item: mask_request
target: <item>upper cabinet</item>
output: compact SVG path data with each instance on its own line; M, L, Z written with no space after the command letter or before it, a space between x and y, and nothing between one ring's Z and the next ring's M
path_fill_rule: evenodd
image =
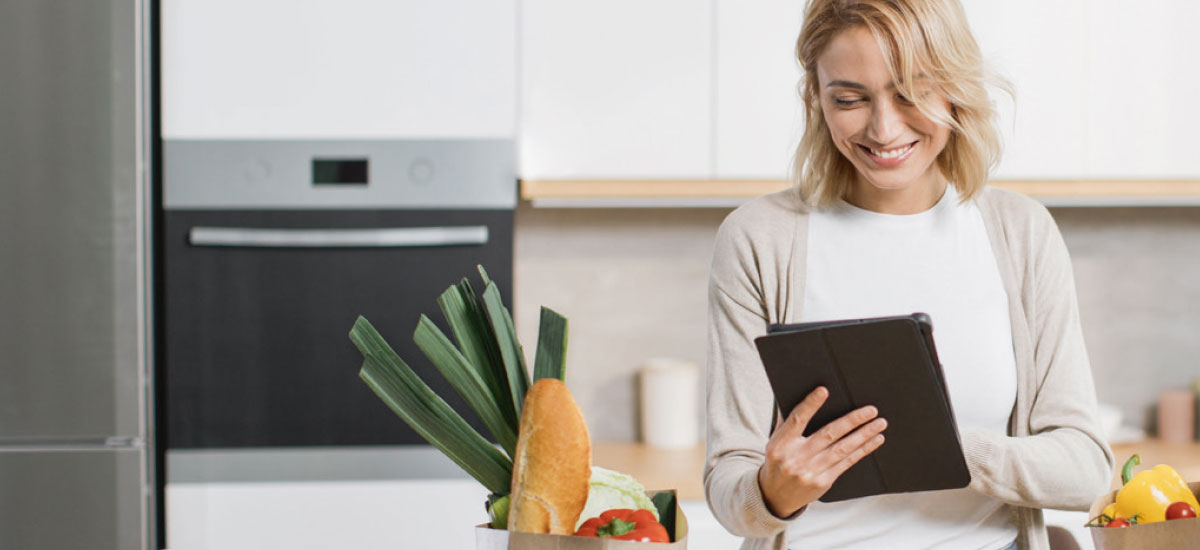
M793 55L805 2L794 0L678 0L591 2L524 0L521 6L521 175L526 179L655 179L786 180L804 121L797 88L801 74ZM1013 96L997 90L993 95L1005 151L992 179L1000 181L1159 179L1198 179L1200 171L1191 159L1200 120L1200 71L1189 70L1190 60L1200 49L1200 34L1190 27L1200 16L1200 3L1192 0L1149 0L1135 5L1114 0L962 0L969 22L989 69L1012 84Z
M1004 142L1004 154L993 179L1003 180L1080 178L1085 172L1085 156L1088 133L1085 101L1088 91L1082 85L1087 80L1086 53L1087 28L1084 14L1090 0L1059 0L1052 2L1041 0L964 0L963 4L972 30L989 69L1012 84L1013 96L994 90L993 99L999 111L999 125Z
M1200 35L1195 26L1200 17L1200 3L1190 0L1149 0L1133 3L1110 0L1089 0L1087 11L1086 62L1088 79L1063 92L1069 100L1081 102L1085 108L1087 124L1086 176L1091 178L1200 179L1200 169L1194 156L1200 140L1200 72L1195 67L1195 58L1200 52Z
M803 109L797 89L801 73L794 54L796 41L802 19L803 2L792 0L716 0L715 49L715 132L716 177L722 179L784 179L788 177L795 146L803 129Z
M162 134L167 139L260 138L513 138L516 131L517 84L516 80L517 0L337 0L163 0L161 4L162 38Z
M525 179L620 178L710 178L713 161L712 5L694 0L612 0L604 2L565 2L558 0L524 0L521 4L521 86L520 173Z

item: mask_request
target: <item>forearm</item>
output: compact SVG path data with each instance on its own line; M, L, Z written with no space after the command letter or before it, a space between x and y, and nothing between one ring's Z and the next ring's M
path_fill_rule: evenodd
M1105 444L1081 431L1070 428L1060 428L1032 436L1012 437L981 430L970 430L963 433L964 454L972 477L970 488L1010 504L1027 507L1086 510L1093 500L1108 488L1111 478L1111 453Z

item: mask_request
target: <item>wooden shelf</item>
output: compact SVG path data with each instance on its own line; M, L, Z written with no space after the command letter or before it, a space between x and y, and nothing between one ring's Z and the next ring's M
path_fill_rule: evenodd
M640 443L624 442L593 442L593 464L632 475L648 489L676 489L679 498L686 500L704 499L702 480L706 449L702 443L690 449L672 450L657 449ZM1120 467L1129 456L1137 452L1141 456L1142 464L1136 471L1162 464L1172 465L1187 481L1200 481L1200 442L1175 444L1148 439L1138 442L1113 444L1112 448L1117 462L1112 485L1114 489L1120 487Z
M521 180L520 198L531 201L536 207L733 207L751 198L787 188L791 183L784 180ZM1075 181L1060 180L1056 181L997 181L991 185L1021 192L1039 200L1048 206L1065 207L1174 206L1200 206L1200 180L1115 180Z

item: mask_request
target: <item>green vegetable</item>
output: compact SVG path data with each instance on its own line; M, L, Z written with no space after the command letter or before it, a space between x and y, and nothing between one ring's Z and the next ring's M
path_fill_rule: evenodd
M510 502L510 495L507 494L496 498L496 494L489 498L487 507L490 520L490 526L495 529L506 529L507 525Z
M613 509L645 509L651 511L657 521L659 517L659 512L654 502L646 495L644 487L630 475L594 466L593 465L589 482L589 492L585 506L575 527L577 529L589 518L598 517L605 511Z
M476 294L466 277L436 298L454 338L453 342L427 315L419 318L412 339L444 378L475 412L503 451L477 432L415 373L393 350L365 317L359 317L350 332L350 338L365 358L359 375L381 400L420 435L435 446L491 492L487 505L494 524L505 527L515 448L521 410L530 379L510 311L505 307L499 291L482 266L477 267L485 288L482 294ZM543 306L534 369L535 380L546 377L564 379L567 338L567 319Z

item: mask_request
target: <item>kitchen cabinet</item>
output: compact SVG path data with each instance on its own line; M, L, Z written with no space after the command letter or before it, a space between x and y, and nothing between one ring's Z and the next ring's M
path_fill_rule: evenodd
M714 0L716 4L715 44L716 118L714 140L716 163L715 177L723 179L787 179L795 146L802 132L804 121L803 105L796 89L802 73L794 56L795 44L802 21L804 3L788 0Z
M565 2L554 0L525 0L521 6L521 84L520 175L527 179L602 178L711 178L712 160L712 9L710 3L688 0Z
M169 139L242 138L513 138L516 125L516 0L448 0L440 2L417 0L348 0L337 2L314 0L164 0L161 4L163 137Z
M1200 16L1200 4L1191 0L1149 0L1133 4L1111 0L1091 0L1087 7L1087 81L1067 93L1081 97L1086 104L1088 146L1086 153L1086 175L1095 178L1181 178L1200 179L1200 170L1195 161L1195 149L1199 142L1196 132L1200 122L1200 104L1194 99L1200 95L1200 73L1194 69L1194 58L1200 51L1200 34L1195 31L1195 22Z
M451 548L469 549L475 546L474 526L489 521L484 505L488 492L472 479L428 479L419 480L308 481L213 483L176 483L166 486L168 547L177 550L244 550L276 548L381 550Z
M984 0L962 0L969 22L988 67L1013 84L1015 96L994 92L993 99L1000 112L999 126L1005 143L1002 160L992 178L999 180L1074 179L1085 174L1085 153L1089 131L1086 114L1087 97L1092 92L1083 86L1087 76L1087 31L1085 15L1092 6L1085 0L1064 0L1053 2L1034 0L1015 0L1004 2Z

